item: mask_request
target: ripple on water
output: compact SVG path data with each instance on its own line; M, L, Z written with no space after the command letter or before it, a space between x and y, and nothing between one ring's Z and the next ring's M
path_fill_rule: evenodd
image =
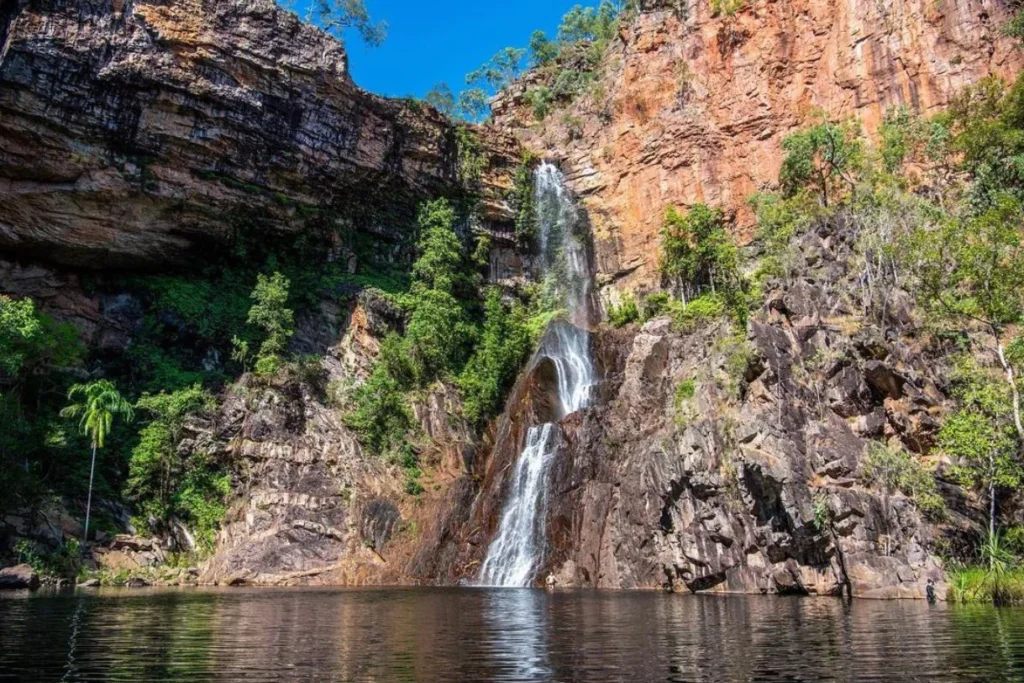
M922 603L856 602L850 606L828 599L675 596L656 593L553 592L516 589L428 589L419 590L275 590L112 592L57 596L6 596L0 600L0 680L50 681L365 681L841 681L999 682L1024 680L1024 610L932 607Z

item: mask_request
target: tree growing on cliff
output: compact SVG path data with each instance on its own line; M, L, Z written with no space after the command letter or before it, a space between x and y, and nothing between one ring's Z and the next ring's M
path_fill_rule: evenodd
M785 155L780 173L780 185L785 197L792 197L805 188L811 188L816 191L823 206L828 206L837 199L844 189L852 193L856 184L856 173L863 161L863 148L858 124L853 121L839 123L824 121L805 130L796 132L785 138L782 144Z
M110 380L98 380L87 384L76 384L68 391L68 401L74 401L80 397L81 402L70 404L61 411L61 416L67 418L80 418L79 426L83 434L89 436L92 453L83 540L88 540L88 536L97 450L104 447L105 441L111 430L115 417L120 417L127 422L131 422L134 416L134 410L131 404L122 397Z
M286 307L289 295L290 281L280 273L275 273L269 277L259 273L256 286L251 296L254 302L248 314L248 323L263 330L267 334L257 354L255 370L258 375L269 376L277 372L281 364L281 355L286 349L294 333L294 311Z
M538 30L531 35L529 46L531 66L535 68L544 66L552 62L558 57L560 50L559 44L549 38L544 31Z
M735 287L738 274L738 257L736 247L726 230L725 216L721 209L697 203L685 215L672 206L667 209L661 232L661 247L660 270L664 278L687 299L709 289L712 294L727 293Z
M479 84L485 85L494 91L499 91L505 88L515 81L522 72L522 63L527 51L520 48L506 47L499 51L486 63L478 69L467 75L466 83L471 86Z
M1009 392L1013 421L1020 447L1024 447L1024 422L1021 415L1020 368L1015 366L1012 355L1008 354L1006 334L1008 328L1024 318L1024 207L1015 196L1005 192L994 198L989 207L976 214L949 218L933 226L923 226L912 232L902 245L904 260L914 277L919 301L926 310L941 320L955 323L966 329L975 327L987 336L1005 379L1006 387Z
M376 22L372 20L364 0L313 0L308 19L315 22L327 32L342 40L345 32L350 29L355 30L365 43L372 47L379 47L387 37L387 22Z
M480 341L459 378L459 384L464 400L464 415L470 424L477 425L500 412L502 400L514 382L519 369L529 353L532 345L532 340L527 326L526 313L521 305L506 306L497 287L488 290L485 306L485 317Z
M958 363L953 372L954 394L961 406L945 422L940 432L939 445L958 462L953 474L962 484L975 488L988 499L989 537L995 536L997 524L997 498L999 489L1018 489L1024 482L1024 470L1017 456L1018 442L1015 432L1012 401L1008 387L989 373L970 357L964 357Z
M212 548L216 529L224 513L224 500L229 491L230 480L203 452L194 452L184 455L179 449L186 420L190 417L213 409L216 403L212 395L197 385L176 392L145 395L137 402L136 409L148 415L150 419L140 432L138 442L132 451L129 462L129 477L126 492L143 516L135 525L153 531L158 529L182 531L190 550L199 547L205 550Z
M430 91L425 95L424 100L443 114L450 117L455 115L457 111L457 103L454 94L448 84L442 82L432 87Z

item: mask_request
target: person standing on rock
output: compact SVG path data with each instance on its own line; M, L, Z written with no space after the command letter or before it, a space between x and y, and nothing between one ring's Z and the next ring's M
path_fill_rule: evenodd
M935 584L933 579L928 579L926 587L926 598L929 604L932 605L936 604L937 600L936 595L936 589Z

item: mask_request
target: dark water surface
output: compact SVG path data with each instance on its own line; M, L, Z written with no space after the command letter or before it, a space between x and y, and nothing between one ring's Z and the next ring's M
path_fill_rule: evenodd
M655 593L548 592L528 590L420 589L412 590L261 590L118 592L0 598L0 680L137 681L670 681L1024 681L1024 611L934 606L916 602L856 602L849 606L832 599L675 596Z

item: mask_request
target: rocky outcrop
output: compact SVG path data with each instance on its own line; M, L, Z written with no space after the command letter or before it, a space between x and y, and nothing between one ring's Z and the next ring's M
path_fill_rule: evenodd
M527 147L561 161L571 186L581 197L592 222L599 283L627 289L656 282L659 230L667 206L689 207L698 201L721 205L735 216L739 235L749 237L753 221L747 198L777 182L784 136L822 112L833 117L855 117L873 134L886 110L901 104L928 114L941 110L960 89L992 73L1012 80L1024 63L1012 40L1002 36L998 28L1011 16L1010 0L889 0L854 2L835 0L751 0L733 15L714 15L710 0L647 0L639 17L624 28L604 61L598 82L567 110L556 110L538 124L523 95L532 82L529 77L503 94L495 103L496 124L516 133Z
M721 320L687 331L674 330L669 319L654 319L638 330L599 330L593 348L604 379L593 406L562 421L563 442L550 481L547 524L548 551L537 583L605 588L812 594L888 598L923 597L927 580L944 577L936 550L971 523L951 486L948 517L926 518L913 501L899 493L887 495L866 480L863 469L871 441L887 441L919 452L934 436L937 415L944 408L943 350L911 335L885 335L873 308L866 310L849 265L857 226L840 218L820 225L803 238L795 251L802 255L801 275L771 290L765 307L745 330ZM474 579L500 518L511 468L521 449L525 428L550 418L543 409L548 391L542 363L526 375L513 395L474 497L457 490L452 499L455 533L440 541L440 552L445 580ZM898 315L899 292L894 292L886 315Z
M429 194L463 192L467 179L460 174L459 146L453 125L429 106L377 97L356 88L349 75L343 46L269 0L11 0L0 18L0 249L67 265L101 267L181 264L201 253L195 249L258 228L279 233L314 232L343 252L354 230L392 244L402 242L418 199ZM519 158L513 144L496 133L480 131L485 218L503 219L502 173Z

